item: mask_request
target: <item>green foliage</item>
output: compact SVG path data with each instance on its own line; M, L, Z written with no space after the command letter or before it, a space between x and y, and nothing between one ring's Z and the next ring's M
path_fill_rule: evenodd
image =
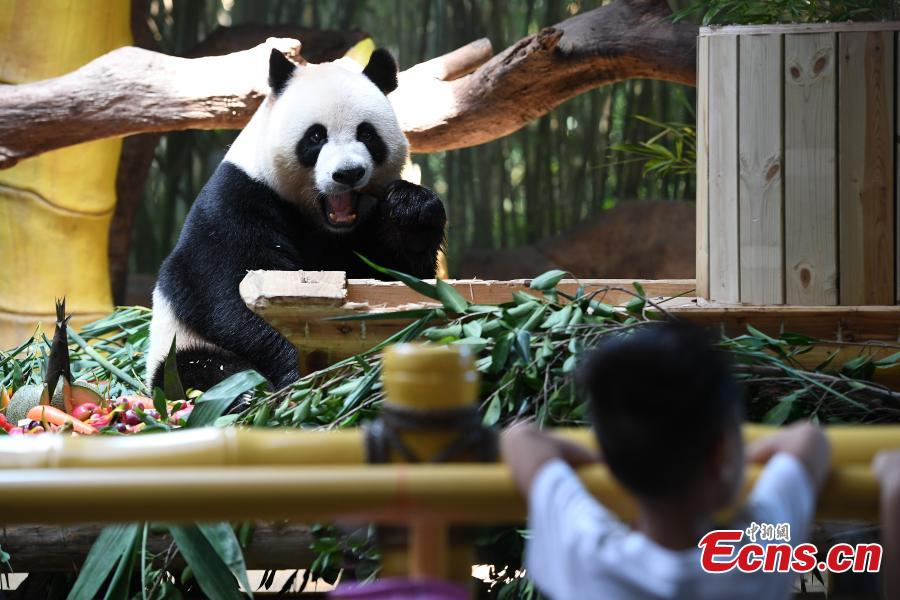
M103 529L92 546L78 577L68 596L69 600L75 600L81 598L95 598L112 571L119 564L129 560L140 533L138 525L134 524L111 525ZM113 580L122 578L121 568L117 570Z
M73 378L104 383L104 388L113 396L144 390L143 377L143 358L149 346L149 326L151 314L149 309L141 307L123 307L104 318L86 325L78 333L72 327L68 327L69 348ZM27 341L6 352L0 351L0 384L17 389L23 385L43 382L42 370L49 352L51 342L37 330Z
M649 302L639 284L625 291L634 297L621 308L602 303L603 290L587 294L581 288L573 296L556 289L565 273L556 269L533 279L531 286L540 296L517 292L510 302L489 306L451 301L445 309L426 310L389 342L419 340L443 344L466 344L478 354L476 365L482 377L481 411L486 425L505 424L529 416L542 425L584 424L586 408L570 379L582 352L610 336L623 335L667 316L664 305ZM797 358L826 342L786 331L776 339L748 325L747 334L721 338L720 346L733 356L739 376L747 383L751 418L772 423L804 418L833 422L880 422L900 419L900 396L871 380L876 371L900 363L900 354L875 362L867 345L857 346L858 354L837 365L830 359L811 371L801 366ZM383 396L378 348L304 377L286 389L255 397L249 408L233 420L238 424L302 427L347 427L373 417ZM438 298L437 287L404 274L409 286ZM380 313L369 318L394 319L397 313Z
M188 418L187 426L192 428L205 426L213 424L237 397L256 388L263 386L266 381L264 377L255 371L246 371L236 374L217 384L205 392L197 399L193 410Z
M649 139L635 143L627 143L617 144L611 147L612 151L622 153L626 156L626 160L643 163L642 171L644 175L660 178L673 175L687 175L694 176L696 172L696 132L694 126L682 123L663 123L639 114L636 119L649 125L659 131Z
M894 18L898 12L897 2L890 0L694 0L691 4L674 14L674 19L698 18L703 25L722 24L816 23L822 22L880 20Z

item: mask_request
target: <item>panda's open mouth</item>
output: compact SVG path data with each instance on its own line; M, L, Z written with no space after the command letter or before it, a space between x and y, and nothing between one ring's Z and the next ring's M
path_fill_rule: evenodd
M351 190L343 192L329 195L324 195L322 199L325 218L331 226L340 228L353 226L357 219L357 214L358 194L354 191Z

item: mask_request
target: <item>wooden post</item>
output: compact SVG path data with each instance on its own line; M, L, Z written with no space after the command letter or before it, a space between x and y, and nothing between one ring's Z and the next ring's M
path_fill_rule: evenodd
M708 224L710 234L709 247L709 277L710 299L726 302L740 302L738 192L739 173L738 164L738 48L737 37L723 37L709 38L709 55L708 144L699 143L709 148L707 158L709 183Z
M894 210L893 115L893 32L840 32L839 94L840 244L840 300L842 304L893 304L895 300L894 265Z
M775 34L744 36L739 43L739 198L739 240L740 300L754 304L780 304L784 302L783 249L782 128L782 36Z
M790 34L785 36L785 114L791 117L785 119L785 237L786 302L790 304L817 305L837 305L837 180L836 159L837 139L836 108L837 104L835 79L837 50L837 36L833 31L815 34Z
M697 125L696 132L698 145L704 145L703 149L697 151L697 171L696 184L697 188L696 229L696 280L697 296L710 298L709 263L709 244L710 240L709 221L709 187L708 138L709 98L709 38L704 37L698 40L697 114Z

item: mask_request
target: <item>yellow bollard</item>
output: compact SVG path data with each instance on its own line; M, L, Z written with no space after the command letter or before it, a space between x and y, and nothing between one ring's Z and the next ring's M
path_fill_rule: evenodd
M400 344L391 347L385 352L382 375L387 400L383 403L381 417L366 430L367 448L370 462L396 462L429 463L488 461L496 460L496 435L482 426L476 403L479 395L479 379L471 352L466 346L432 346L417 344ZM474 559L471 541L463 529L450 529L447 522L433 518L416 518L410 523L408 537L407 573L411 578L451 580L466 585L471 582L471 569ZM395 555L395 550L382 551L386 558L382 568L386 575L399 574L390 570L402 564Z

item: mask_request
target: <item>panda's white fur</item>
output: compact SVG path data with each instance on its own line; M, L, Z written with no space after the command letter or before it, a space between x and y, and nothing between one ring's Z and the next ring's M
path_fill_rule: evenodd
M340 192L346 188L333 180L333 172L350 164L363 165L366 170L363 180L354 187L362 188L371 182L382 186L399 178L408 156L408 144L390 102L377 86L342 61L332 63L310 64L298 67L285 89L276 99L267 98L232 145L224 159L242 168L248 175L268 185L282 197L306 209L310 206L310 196ZM328 141L321 150L314 169L314 181L310 181L299 164L296 152L297 142L312 124L323 124L328 131ZM376 165L364 145L356 139L356 126L362 122L369 122L375 127L389 151L387 158L381 165Z
M433 276L436 254L442 242L445 216L441 201L429 190L399 180L409 147L386 93L396 86L396 64L385 51L377 51L363 73L340 62L292 67L280 54L272 53L269 82L273 89L235 141L192 207L175 249L162 265L154 296L147 366L148 384L161 385L161 367L175 338L179 371L186 386L204 389L234 372L254 367L276 385L284 385L297 375L297 352L279 333L243 305L237 287L247 270L344 270L352 277L378 277L355 256L360 253L386 266L421 276ZM352 197L352 219L332 223L327 207ZM310 131L323 128L327 135L306 155ZM357 178L350 184L337 181L349 168ZM380 199L362 188L386 190Z

